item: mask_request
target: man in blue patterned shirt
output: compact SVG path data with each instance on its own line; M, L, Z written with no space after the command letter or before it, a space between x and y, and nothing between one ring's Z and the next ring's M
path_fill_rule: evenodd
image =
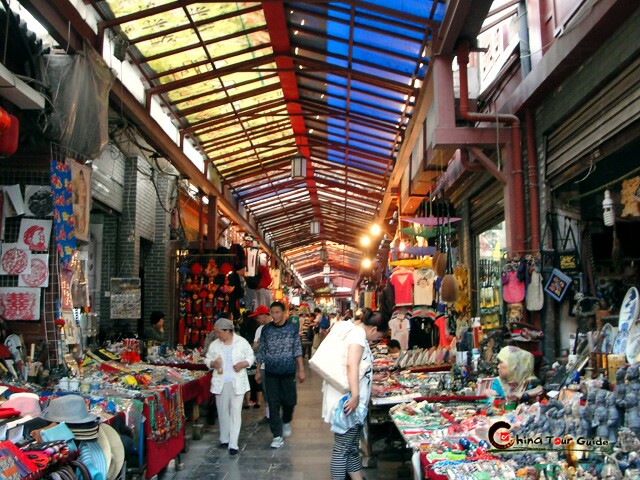
M298 329L285 318L285 305L281 302L276 301L271 304L270 309L272 320L270 324L265 325L262 331L256 358L257 369L256 382L264 381L266 389L269 393L268 398L270 417L270 429L274 437L270 448L280 448L284 443L284 437L289 437L292 433L291 422L295 405L297 404L296 374L300 383L305 381L305 372L303 363L301 342ZM260 367L263 363L265 367L265 379L261 378Z

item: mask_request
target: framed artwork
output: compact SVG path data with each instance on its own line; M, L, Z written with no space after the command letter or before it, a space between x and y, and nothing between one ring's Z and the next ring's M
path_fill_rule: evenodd
M40 310L41 288L12 288L0 288L0 313L4 319L8 321L13 320L40 320Z
M545 292L557 301L561 301L567 292L573 280L572 278L566 275L558 269L553 268L545 287Z
M28 185L25 188L25 202L26 208L25 215L33 217L45 217L53 215L53 203L52 190L50 186Z
M40 288L47 287L49 283L49 270L48 266L49 256L48 254L31 254L29 259L30 263L30 273L22 274L18 277L18 287L25 287Z
M83 165L71 159L67 159L71 175L72 204L74 224L74 231L76 239L87 241L89 240L90 225L91 193L91 175L92 171L91 167Z
M0 274L9 275L17 275L30 273L29 257L30 251L23 246L16 243L3 243L0 259Z
M23 218L21 222L18 239L18 245L29 250L37 252L46 252L48 251L51 234L52 224L52 220L42 220Z

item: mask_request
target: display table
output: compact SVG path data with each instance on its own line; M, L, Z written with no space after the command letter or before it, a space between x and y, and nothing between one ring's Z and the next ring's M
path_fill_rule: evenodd
M212 372L208 372L208 373L199 378L183 384L181 388L182 392L182 398L184 403L194 400L198 405L204 403L209 399Z
M171 460L178 456L185 446L184 418L179 421L180 430L170 432L165 430L167 428L171 429L171 425L162 425L154 424L155 411L159 407L153 402L166 404L167 395L175 395L179 385L170 385L165 393L160 394L160 400L158 401L152 396L147 396L143 403L143 414L146 420L144 427L145 436L144 443L144 448L146 464L145 473L145 478L149 479L155 476L163 469L168 466ZM178 408L179 412L173 412L182 415L182 408ZM174 424L173 428L177 428Z
M205 364L201 363L152 363L149 365L159 366L163 366L176 368L189 370L204 371L209 370Z

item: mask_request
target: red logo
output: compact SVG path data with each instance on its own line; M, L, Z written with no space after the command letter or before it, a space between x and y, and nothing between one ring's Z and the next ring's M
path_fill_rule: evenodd
M562 440L558 437L557 436L554 440L554 444L556 445L560 445L562 442Z
M510 448L515 443L515 439L511 439L510 431L511 425L505 421L497 421L490 426L488 433L488 437L489 441L494 448L502 450Z

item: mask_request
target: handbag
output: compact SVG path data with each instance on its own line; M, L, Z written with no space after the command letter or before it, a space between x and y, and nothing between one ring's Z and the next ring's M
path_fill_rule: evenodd
M348 351L347 336L355 326L350 322L338 322L319 346L313 356L309 361L310 367L317 373L330 385L339 392L344 394L350 391L347 374L347 359ZM361 360L359 367L359 379L363 377L371 367L369 363Z

